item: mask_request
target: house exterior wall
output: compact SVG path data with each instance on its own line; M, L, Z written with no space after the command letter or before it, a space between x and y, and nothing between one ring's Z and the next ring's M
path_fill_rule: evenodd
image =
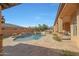
M64 20L62 21L62 31L69 31L71 33L71 40L76 44L77 47L79 47L79 4L65 4L65 7L62 8L62 10L60 11L59 17L57 19L55 23L58 22L58 29L57 29L60 32L61 31L61 23L60 23L60 20ZM65 20L66 20L66 18L68 18L67 20L70 20L66 22ZM59 20L59 17L62 17L62 19ZM73 8L71 8L72 6ZM69 19L68 17L70 17ZM67 16L69 16L67 17ZM64 18L65 17L65 19ZM64 21L64 22L63 22Z
M71 36L71 40L73 40L77 46L78 48L79 46L79 8L76 12L76 16L74 16L75 20L77 23L76 22L77 28L76 32L77 31L76 35L73 35L74 29L73 31L74 27L73 29L73 23L71 26L71 33L72 31Z
M62 21L63 22L61 18L58 18L58 32L62 32L64 30L62 29L63 27Z
M63 30L69 32L70 32L70 23L68 22L64 23L63 24Z
M58 32L58 23L56 23L54 27L54 32Z

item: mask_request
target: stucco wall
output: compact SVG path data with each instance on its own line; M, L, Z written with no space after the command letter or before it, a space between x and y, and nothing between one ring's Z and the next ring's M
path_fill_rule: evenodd
M73 32L75 32L75 30L73 30L74 28L72 23L71 26L71 40L75 43L78 48L79 48L79 10L77 10L72 18L72 22L76 22L77 27L76 32L77 31L76 35L73 35Z
M79 48L79 37L75 36L72 36L74 37L71 37L71 39L75 45Z
M54 27L54 32L58 32L58 23L56 23Z

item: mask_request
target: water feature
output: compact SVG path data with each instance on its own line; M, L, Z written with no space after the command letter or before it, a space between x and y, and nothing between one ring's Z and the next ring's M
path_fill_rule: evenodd
M40 39L43 35L41 33L31 34L32 33L28 33L26 34L25 34L18 36L13 40L17 41L21 41L32 40L36 40Z

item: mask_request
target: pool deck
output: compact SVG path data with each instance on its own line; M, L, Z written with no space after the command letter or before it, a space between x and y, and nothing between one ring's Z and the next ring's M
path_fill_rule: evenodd
M52 35L50 34L46 34L46 36L44 36L38 40L34 40L24 41L13 41L13 38L11 37L7 38L3 40L4 52L3 50L5 56L6 55L15 55L13 56L18 55L62 55L62 53L58 53L63 50L68 50L76 52L79 52L79 48L76 47L74 43L70 40L64 40L61 42L56 41L54 40Z

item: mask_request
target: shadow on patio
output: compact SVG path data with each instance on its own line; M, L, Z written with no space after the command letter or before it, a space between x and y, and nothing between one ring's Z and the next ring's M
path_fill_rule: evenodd
M63 50L56 49L48 48L37 46L25 44L19 43L21 44L18 44L14 46L8 46L4 47L4 56L59 56L63 55Z

